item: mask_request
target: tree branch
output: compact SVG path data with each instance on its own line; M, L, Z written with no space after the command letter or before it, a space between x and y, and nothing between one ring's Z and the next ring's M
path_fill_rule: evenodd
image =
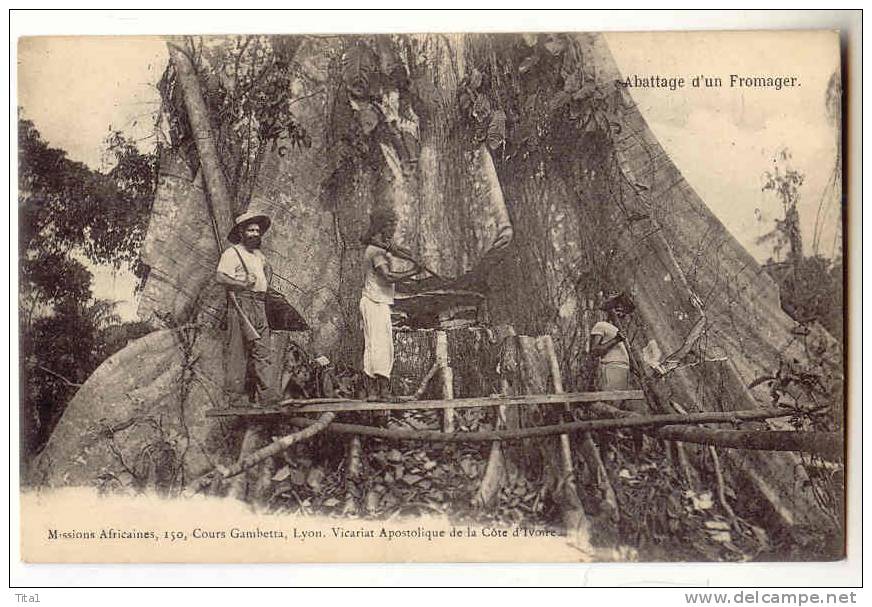
M229 468L218 467L196 479L189 484L185 492L187 494L194 494L204 489L217 480L224 480L238 475L266 459L280 453L298 442L308 439L326 428L335 419L335 413L329 412L321 415L318 420L307 419L307 427L295 433L277 439L270 444L242 458L235 464Z
M67 378L60 374L56 372L41 365L36 365L36 368L41 370L51 375L60 380L65 384L71 387L81 388L83 384L73 382Z

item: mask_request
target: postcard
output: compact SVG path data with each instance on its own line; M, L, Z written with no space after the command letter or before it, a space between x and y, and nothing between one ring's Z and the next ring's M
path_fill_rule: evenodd
M835 561L846 555L846 355L842 79L838 31L555 32L107 37L25 37L18 40L18 149L21 555L28 563L258 562L662 562Z

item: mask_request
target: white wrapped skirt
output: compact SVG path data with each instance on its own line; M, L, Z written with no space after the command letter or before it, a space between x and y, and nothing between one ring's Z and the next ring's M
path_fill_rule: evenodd
M393 365L394 351L390 308L389 304L375 302L365 296L360 299L359 305L362 319L365 346L364 348L363 367L364 373L371 377L378 375L390 377Z

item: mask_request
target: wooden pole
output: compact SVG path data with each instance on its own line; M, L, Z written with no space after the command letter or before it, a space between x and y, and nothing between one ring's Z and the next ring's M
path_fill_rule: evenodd
M671 414L649 415L617 419L599 419L523 428L512 430L501 430L447 433L439 431L421 430L393 430L355 424L333 423L328 426L327 431L348 434L356 434L391 440L413 440L439 442L473 442L512 441L577 432L592 431L609 431L624 428L654 428L662 426L691 424L696 423L722 423L734 421L750 421L790 416L791 412L780 409L756 409L742 411L693 413L686 415ZM303 427L317 423L309 418L288 417L283 420L291 424Z
M687 449L682 441L668 441L667 445L671 442L673 443L687 486L692 489L696 489L696 484L697 476L694 470L691 466L687 454ZM679 413L686 414L688 411L673 401L669 401L672 408Z
M797 451L815 454L828 459L840 459L843 453L843 441L840 433L830 432L813 432L754 430L735 430L702 428L678 426L659 429L654 434L659 438L726 448L749 450L782 451Z
M725 484L723 473L720 463L720 459L716 447L709 445L708 449L713 461L713 467L715 472L717 488L719 500L723 509L731 520L735 519L735 514L732 508L729 504L726 497Z
M347 476L350 479L358 479L362 473L362 444L359 436L354 436L349 440L348 453Z
M261 423L248 423L245 429L241 443L237 460L237 465L244 462L245 458L256 451L265 444L263 426ZM254 485L251 475L246 469L242 469L247 473L243 474L233 475L229 484L228 495L243 502L248 497L249 491L249 485ZM222 476L221 479L228 479L232 476ZM201 488L196 487L191 489L196 492Z
M716 429L678 424L653 430L652 434L658 438L665 440L747 450L786 451L798 451L816 454L829 459L839 459L843 453L843 439L839 433L827 432L814 432ZM591 409L602 415L614 415L627 420L647 417L636 413L623 411L604 403L600 403ZM709 414L703 413L695 414L687 412L688 423L693 423L697 416ZM786 411L780 416L789 416L790 412Z
M450 366L449 362L447 333L444 331L436 331L436 364L440 369L440 376L442 384L441 388L442 398L445 400L454 400L453 379L453 371ZM453 408L449 406L443 409L443 430L446 432L453 432L455 428L455 412Z
M497 497L501 487L508 474L505 455L500 441L493 441L490 446L488 461L477 492L473 500L474 505L481 507L487 507L493 504ZM500 343L504 349L508 339L517 334L511 325L498 325L491 334L491 343ZM508 406L504 405L497 405L493 407L494 423L494 428L498 430L509 428ZM500 369L500 393L506 395L510 393L510 386L507 378L505 365L508 361L503 351L503 359L499 361Z
M430 382L440 370L438 362L434 362L419 384L419 386L413 394L411 400L419 400L425 393Z
M564 522L567 534L576 545L590 546L590 528L588 519L578 494L571 450L570 438L568 434L564 433L559 435L560 469L560 478L558 484L559 497L564 509ZM561 374L552 338L549 334L537 337L536 344L537 348L544 355L550 372L552 388L555 393L560 394L564 392Z
M203 176L212 205L212 209L219 233L225 237L233 224L233 203L228 189L212 131L209 114L204 100L195 68L187 51L183 46L187 38L181 38L166 44L182 91L187 115L199 157Z
M340 412L424 410L525 405L552 405L588 403L592 406L599 402L618 400L642 400L645 394L639 390L620 391L580 392L557 394L540 394L472 397L449 400L444 399L396 402L369 402L360 400L334 399L288 400L274 406L266 407L213 409L207 413L211 417L263 416L305 413Z
M604 509L608 512L610 521L617 523L619 518L619 513L616 494L611 483L598 446L589 432L585 432L581 438L581 448L588 466L594 468L597 484L603 497ZM540 339L549 362L552 376L559 378L559 364L554 347L552 337L543 335ZM570 446L570 438L568 434L561 434L560 439L563 458L569 462L563 464L568 473L572 473L573 483L573 489L575 489ZM554 383L555 393L563 393L562 380Z
M538 349L544 354L547 361L552 382L552 389L555 394L560 394L564 393L563 385L553 341L550 335L544 335L537 338L536 344ZM561 463L563 479L565 483L571 482L571 490L577 500L577 493L575 487L575 477L572 458L570 442L568 434L561 434L559 439L560 443Z
M500 441L492 441L485 472L480 483L479 488L473 500L474 505L478 507L489 507L494 503L506 474L505 461L501 447ZM498 428L505 427L499 424Z

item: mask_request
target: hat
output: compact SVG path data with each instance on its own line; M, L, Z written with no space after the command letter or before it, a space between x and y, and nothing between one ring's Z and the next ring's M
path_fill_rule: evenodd
M268 230L271 224L271 220L267 215L246 211L236 217L235 224L228 234L228 239L231 243L236 244L241 240L240 234L243 227L251 223L256 223L260 226L262 235Z
M635 310L635 305L626 293L620 292L609 295L606 297L600 306L600 310L607 311L620 309L626 313L631 313Z

